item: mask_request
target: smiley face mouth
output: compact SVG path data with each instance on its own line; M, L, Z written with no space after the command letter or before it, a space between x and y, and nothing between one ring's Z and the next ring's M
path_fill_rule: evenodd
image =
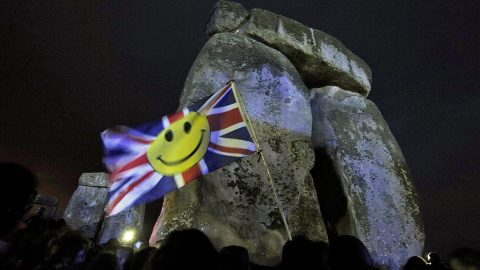
M164 164L170 166L178 165L179 164L185 161L191 157L197 152L200 147L203 140L205 129L202 129L201 132L201 136L199 141L197 145L193 151L188 155L180 160L174 161L167 161L163 160L161 155L157 157L157 161L158 160Z

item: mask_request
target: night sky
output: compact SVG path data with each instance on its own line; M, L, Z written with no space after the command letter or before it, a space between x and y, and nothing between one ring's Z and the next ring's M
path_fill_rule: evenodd
M100 133L107 128L120 124L132 126L157 119L166 114L176 111L180 94L189 69L205 43L204 28L215 1L142 0L132 1L15 1L7 0L0 3L0 153L1 161L19 162L31 168L40 180L39 192L60 198L63 208L76 188L81 173L104 171ZM378 106L402 149L420 196L426 231L426 251L437 251L444 259L454 248L465 246L480 249L480 72L480 1L288 1L240 1L246 9L261 8L293 19L334 36L371 67L373 76L372 89L368 98Z

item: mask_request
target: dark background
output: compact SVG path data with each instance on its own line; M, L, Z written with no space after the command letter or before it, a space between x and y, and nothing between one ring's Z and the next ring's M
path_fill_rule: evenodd
M100 134L104 129L118 124L135 125L156 119L177 109L179 97L188 71L205 42L204 27L215 1L142 0L90 1L7 1L0 3L0 156L2 161L19 162L31 168L41 180L38 192L59 197L64 208L76 187L81 173L104 171ZM436 251L444 257L455 248L467 245L480 250L480 148L479 144L480 126L480 1L288 1L240 1L247 10L254 8L266 9L332 35L371 66L373 75L372 90L368 98L377 104L401 147L420 195L426 230L426 251Z

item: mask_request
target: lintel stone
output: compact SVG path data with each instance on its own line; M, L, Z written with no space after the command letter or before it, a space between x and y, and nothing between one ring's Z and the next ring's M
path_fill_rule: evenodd
M367 96L371 88L371 69L364 61L349 50L337 39L321 31L310 28L296 21L262 9L252 9L249 14L248 21L239 29L238 33L252 38L278 50L288 58L297 69L308 88L313 88L331 85L340 87ZM210 21L215 20L219 21L224 19L211 17Z
M55 197L42 194L37 194L36 198L30 203L43 205L50 206L57 206L59 202L59 199Z
M238 33L252 38L279 51L287 57L297 69L308 88L314 88L332 85L358 93L366 97L371 89L372 74L369 66L359 57L346 48L339 40L321 31L313 29L293 20L262 9L253 9L248 12L238 3L227 1L219 1L214 7L205 31L208 38L217 33L237 31Z
M83 186L102 187L109 187L109 176L108 174L103 172L98 172L100 173L82 173L81 177L79 179L79 185Z

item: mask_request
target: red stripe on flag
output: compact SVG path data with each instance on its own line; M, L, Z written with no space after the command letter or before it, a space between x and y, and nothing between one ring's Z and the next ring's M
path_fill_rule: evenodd
M143 138L140 136L138 136L130 134L131 131L133 131L129 128L122 126L115 126L117 127L110 128L108 129L109 133L117 133L114 135L121 135L125 136L131 140L146 144L149 144L155 140L152 140Z
M140 156L134 160L128 163L123 167L119 170L113 173L110 179L110 183L113 183L117 181L118 180L117 178L118 174L122 173L135 167L138 166L149 163L149 162L145 152L144 154Z
M144 175L144 176L140 178L133 183L128 186L128 188L121 192L110 206L108 210L108 215L109 215L118 203L131 191L138 185L144 181L146 179L156 172L153 170Z
M202 175L203 175L200 165L198 163L186 171L182 173L183 178L185 183L186 184L192 181Z
M177 121L183 118L184 116L183 111L179 111L179 112L167 116L170 123L171 124L172 124Z
M230 84L226 86L218 96L217 94L217 97L213 100L209 103L211 104L214 104L216 102L225 95L226 91L227 92L231 86Z
M210 110L215 103L224 96L227 91L231 88L231 84L228 84L221 92L221 93L217 95L215 99L210 101L209 102L205 110L206 111Z
M210 142L209 147L222 152L238 154L249 155L253 153L255 153L256 152L248 149L240 148L227 147L219 145L212 143L211 144Z
M130 139L144 144L149 144L153 142L155 140L147 140L140 137L133 136L129 136Z
M210 127L211 131L214 131L221 130L230 126L243 122L243 119L240 112L238 108L222 113L209 115L207 117Z

